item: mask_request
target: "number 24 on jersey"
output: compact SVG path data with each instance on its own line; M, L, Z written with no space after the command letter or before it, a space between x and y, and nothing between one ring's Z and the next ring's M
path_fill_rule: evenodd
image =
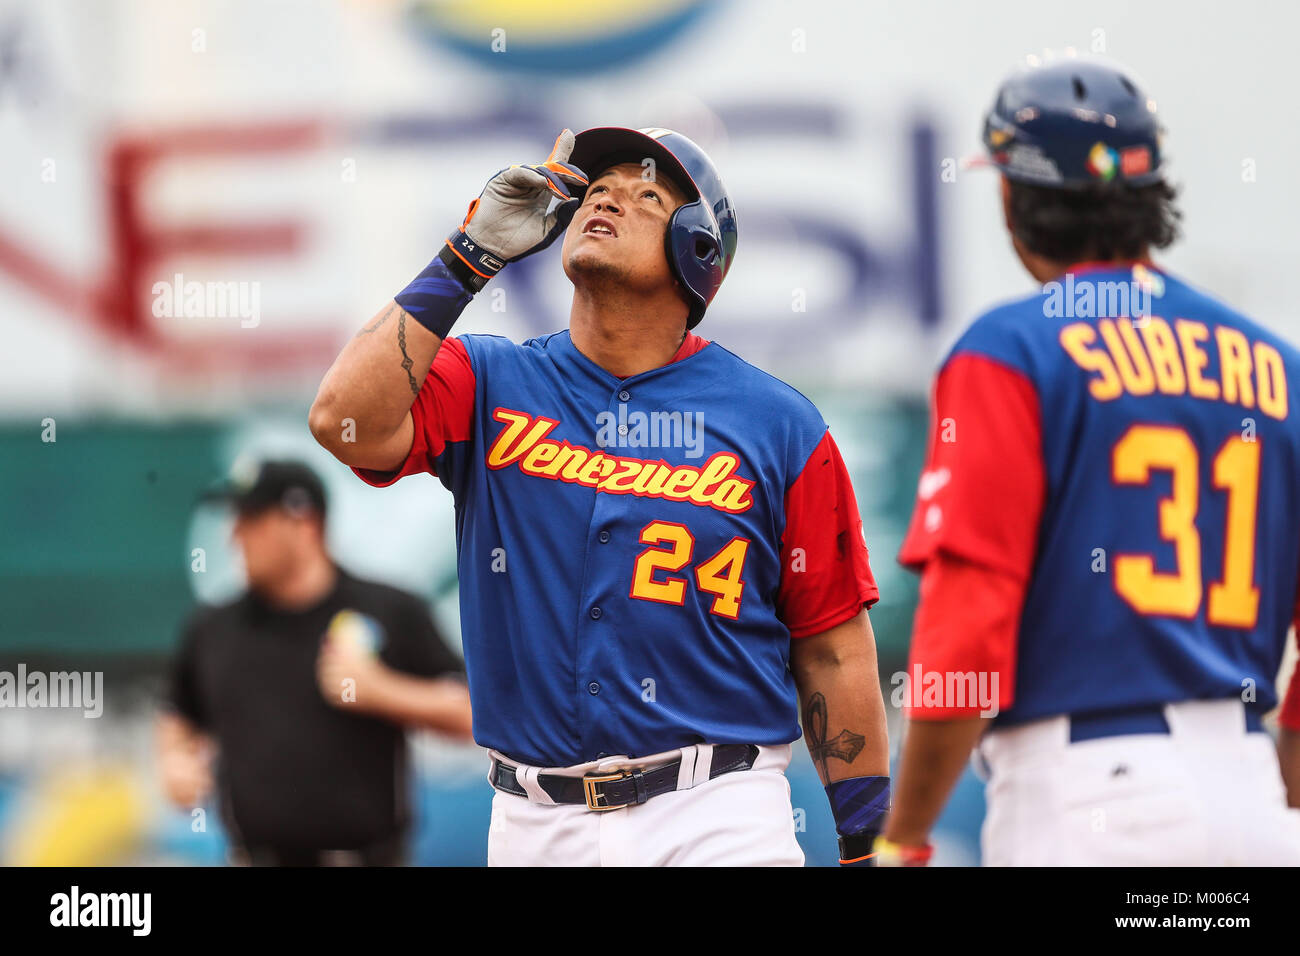
M634 565L630 596L637 599L682 606L685 602L687 578L679 574L692 560L695 548L695 538L686 526L675 522L653 521L641 531L640 542L649 546L638 555ZM709 612L731 620L738 618L745 585L742 575L750 540L734 537L716 553L694 567L693 574L698 591L715 596Z

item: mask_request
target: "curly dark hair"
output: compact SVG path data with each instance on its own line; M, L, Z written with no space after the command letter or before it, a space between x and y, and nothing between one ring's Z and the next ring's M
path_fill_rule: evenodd
M1010 207L1011 231L1029 251L1057 262L1099 261L1140 257L1148 248L1166 248L1179 237L1182 214L1175 204L1178 190L1163 181L1139 187L1121 183L1096 183L1077 189L1059 189L1010 181Z

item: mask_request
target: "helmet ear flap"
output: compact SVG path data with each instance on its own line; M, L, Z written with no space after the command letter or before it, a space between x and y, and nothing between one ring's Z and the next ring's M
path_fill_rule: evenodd
M711 235L700 235L696 234L693 251L696 258L709 266L714 265L720 255L720 251L716 238Z
M723 250L718 237L712 230L693 226L688 241L682 243L681 258L694 260L689 274L709 276L709 291L702 294L699 288L693 286L687 295L687 301L690 308L687 330L694 328L702 319L706 308L715 293L724 273L722 266Z
M726 255L716 223L705 205L698 200L679 207L670 219L666 238L668 259L671 269L691 298L692 303L697 304L702 312L716 292L724 277Z
M681 233L679 229L679 215L683 207L679 207L670 217L664 232L664 250L676 291L681 299L688 307L687 329L692 329L702 318L703 310L701 300L691 285L681 267L679 260L679 254L681 250Z

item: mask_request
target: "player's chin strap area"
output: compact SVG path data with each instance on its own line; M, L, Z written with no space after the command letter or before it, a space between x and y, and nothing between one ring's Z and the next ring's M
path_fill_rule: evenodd
M571 776L512 766L494 756L488 779L497 790L532 799L532 795L520 779L521 773L530 773L534 782L555 804L584 805L591 811L604 812L641 804L658 795L691 787L724 774L751 769L759 753L757 745L713 745L707 776L692 767L697 772L685 773L682 757L652 768L619 768L608 771L590 772L582 776Z

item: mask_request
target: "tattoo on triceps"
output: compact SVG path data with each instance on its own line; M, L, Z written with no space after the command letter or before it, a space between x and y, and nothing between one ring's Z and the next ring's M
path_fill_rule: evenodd
M414 362L407 353L405 326L407 314L403 309L399 314L398 335L398 344L403 356L402 367L407 373L409 384L413 395L418 395L421 387L411 372Z
M373 324L368 327L364 327L357 333L357 337L377 331L390 317L394 309L398 308L396 304L392 304L384 312Z
M826 700L821 692L810 695L804 710L804 728L811 756L820 769L824 780L830 782L828 759L834 757L850 763L860 754L865 745L865 738L847 729L828 739L828 710Z

